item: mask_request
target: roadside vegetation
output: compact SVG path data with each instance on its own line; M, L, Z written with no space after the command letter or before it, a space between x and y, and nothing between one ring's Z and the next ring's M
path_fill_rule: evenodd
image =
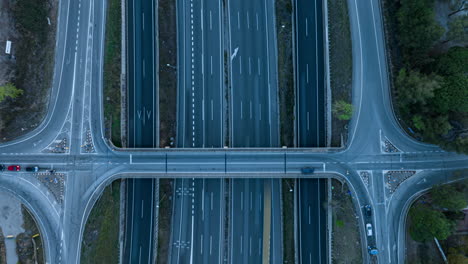
M385 12L387 43L390 51L391 73L393 82L394 104L403 128L416 138L426 142L440 145L444 149L468 153L468 12L468 2L461 0L407 0L395 1L385 0Z
M294 188L296 179L282 179L282 211L283 233L283 257L284 263L295 263L295 242L294 217L294 199L295 195Z
M347 139L347 125L352 115L353 109L351 102L352 86L352 51L350 27L347 0L328 0L329 33L330 53L329 59L330 67L330 78L332 105L332 120L331 147L341 147L346 145Z
M356 217L356 213L351 194L346 184L344 185L338 180L332 179L332 199L330 204L332 211L332 263L341 263L358 264L363 263L363 260L361 244L361 239L359 231L358 219Z
M51 88L54 62L57 8L58 0L25 0L7 1L1 0L0 5L1 11L0 18L0 37L3 43L7 40L12 41L11 55L3 54L0 58L0 141L8 141L24 134L38 126L45 116Z
M24 232L20 234L16 237L16 249L18 256L18 263L25 264L33 263L40 264L45 263L44 254L44 250L43 245L42 238L40 233L36 222L34 218L29 211L22 204L21 207L24 222L23 224Z
M280 119L280 142L281 146L294 147L294 113L295 101L294 84L293 61L292 24L293 7L292 0L277 0L275 4L277 37L278 43L278 83Z
M121 55L121 29L122 25L121 14L121 0L108 0L107 10L105 43L104 66L104 112L106 132L107 137L111 140L114 145L118 147L122 147L121 122Z
M3 231L0 226L0 264L6 264L6 252L5 237L3 233Z
M428 263L441 262L442 258L440 253L435 244L434 238L438 239L450 263L468 263L468 258L466 255L468 247L468 235L463 231L457 231L457 224L465 218L465 214L462 210L468 206L468 180L451 184L434 186L431 190L419 198L410 208L407 229L409 236L407 236L407 251L408 263Z
M160 179L159 182L160 189L159 206L158 233L158 240L157 259L156 263L168 263L169 259L169 246L171 233L172 217L172 207L173 183L173 179Z
M158 52L159 58L159 84L160 138L160 147L165 147L170 145L176 135L177 91L177 35L176 12L176 0L159 0L158 21L158 30L159 48Z
M119 232L120 228L119 224L120 210L120 188L121 180L113 181L108 187L107 186L101 196L94 206L88 218L83 235L81 254L81 263L85 264L94 263L119 263Z

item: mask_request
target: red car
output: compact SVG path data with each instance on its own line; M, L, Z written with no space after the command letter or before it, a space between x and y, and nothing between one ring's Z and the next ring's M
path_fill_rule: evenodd
M11 165L9 166L8 167L8 171L20 171L21 169L22 168L18 165Z

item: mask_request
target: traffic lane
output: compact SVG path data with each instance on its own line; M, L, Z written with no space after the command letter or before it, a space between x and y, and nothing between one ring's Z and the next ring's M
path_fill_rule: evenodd
M170 257L170 263L189 263L191 258L193 257L192 253L193 237L193 219L194 221L192 205L194 204L193 200L194 180L190 179L176 179L174 187L174 203L172 227L172 241Z
M203 136L204 132L202 116L203 106L203 74L202 59L203 55L200 51L202 50L201 13L196 10L202 10L199 1L189 3L185 1L179 1L178 5L183 8L178 8L180 17L184 19L179 25L181 33L180 40L182 47L178 48L184 51L178 64L183 66L178 78L183 81L178 83L179 97L179 129L178 134L179 140L178 146L183 147L203 147Z
M297 79L299 83L299 89L297 98L298 104L298 122L299 146L304 147L316 147L325 145L324 120L324 78L323 73L324 69L323 48L323 33L321 29L323 25L322 18L322 5L321 1L314 1L314 2L298 0L298 6L296 15L297 33L297 58L298 68Z
M326 242L326 213L323 208L322 204L326 201L326 181L323 179L299 179L299 201L300 205L299 218L299 251L300 263L327 263L326 245L323 244Z
M141 104L140 109L137 110L137 115L140 121L139 123L142 134L140 140L143 142L148 142L152 148L157 146L155 139L156 132L155 129L155 114L156 110L155 108L156 104L155 100L157 99L155 81L155 76L156 76L154 68L155 62L155 49L154 36L155 32L154 25L154 1L142 1L142 8L140 16L142 21L140 30L141 40L142 60L138 63L141 63L141 72L139 73L142 79L142 85Z
M264 23L263 6L255 1L245 3L241 1L239 2L230 2L230 22L231 53L237 49L236 56L231 60L232 90L231 92L232 96L231 102L232 108L232 146L239 147L270 146L272 141L270 138L273 132L269 122L270 118L270 98L268 80L268 63L266 63L269 55L265 50L267 43L264 35L258 33L256 28L261 31L265 30Z
M223 146L223 128L224 106L223 91L224 87L223 82L223 65L221 19L221 1L203 1L204 5L203 9L204 15L202 16L204 27L202 39L204 54L203 59L204 73L203 77L204 85L203 107L204 137L204 147L219 147Z
M153 215L154 187L154 179L129 179L127 187L127 193L129 198L127 205L127 215L128 219L127 226L130 225L130 232L127 232L126 254L124 260L128 263L151 263L152 257L152 251ZM150 194L148 196L144 194Z
M263 180L257 179L232 179L233 184L232 191L233 195L232 204L232 214L231 218L232 223L231 236L232 258L231 263L261 263L262 259L263 220Z
M217 179L202 179L197 180L195 194L195 214L194 247L195 263L218 263L222 262L222 254L221 256L223 242L221 241L221 237L223 234L221 213L224 204L223 196L222 198L221 180Z
M270 179L271 183L271 202L271 209L272 213L271 216L270 251L270 263L275 264L279 264L283 263L283 248L282 239L283 235L282 231L281 210L281 200L282 200L280 191L281 187L281 179Z

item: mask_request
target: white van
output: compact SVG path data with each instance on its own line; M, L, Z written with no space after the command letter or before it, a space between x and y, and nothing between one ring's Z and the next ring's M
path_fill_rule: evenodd
M366 224L367 236L372 236L373 232L372 229L372 225L369 223Z

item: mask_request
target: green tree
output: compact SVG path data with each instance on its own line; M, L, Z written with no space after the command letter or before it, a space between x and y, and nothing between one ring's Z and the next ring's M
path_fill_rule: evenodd
M447 40L466 42L468 41L468 15L465 15L454 18L449 24L449 30L447 33Z
M332 108L332 111L334 115L336 115L339 120L350 120L352 116L353 112L353 108L352 104L350 104L342 100L337 100L339 101L335 102Z
M427 76L416 71L408 71L404 68L400 70L400 71L396 79L396 83L395 84L397 88L398 100L399 105L404 108L411 107L411 105L417 104L420 106L426 105L429 100L434 96L434 91L440 87L440 76Z
M4 101L6 97L15 98L23 94L23 90L19 89L17 89L14 85L10 83L9 83L4 84L6 85L0 86L0 102Z
M400 0L401 6L397 12L398 28L399 38L405 60L407 62L413 66L420 66L428 63L430 60L428 53L435 41L439 40L445 30L435 21L434 0Z
M421 115L417 114L415 115L414 115L412 119L414 127L419 130L422 131L426 130L425 129L425 124L424 119Z
M445 185L437 185L432 188L431 192L431 196L435 205L453 211L457 211L461 210L467 206L467 201L466 201L464 193L459 191L452 185L447 184Z
M433 100L434 108L440 113L445 114L449 112L449 111L459 113L468 113L468 75L462 74L456 74L449 76L445 77L440 88L435 91L435 95Z
M443 76L448 76L456 74L466 74L468 70L468 49L463 47L451 47L448 52L438 57L434 66L432 70Z
M444 215L440 212L432 209L424 205L419 204L412 207L409 212L410 222L410 228L409 232L413 240L423 242L433 239L435 237L441 240L445 239L451 234L453 227L453 223L447 220Z
M441 115L431 116L427 116L424 120L425 125L425 129L423 132L423 137L429 142L431 142L435 144L440 144L441 142L441 136L446 135L452 127L448 121L448 115L444 115L440 114Z

